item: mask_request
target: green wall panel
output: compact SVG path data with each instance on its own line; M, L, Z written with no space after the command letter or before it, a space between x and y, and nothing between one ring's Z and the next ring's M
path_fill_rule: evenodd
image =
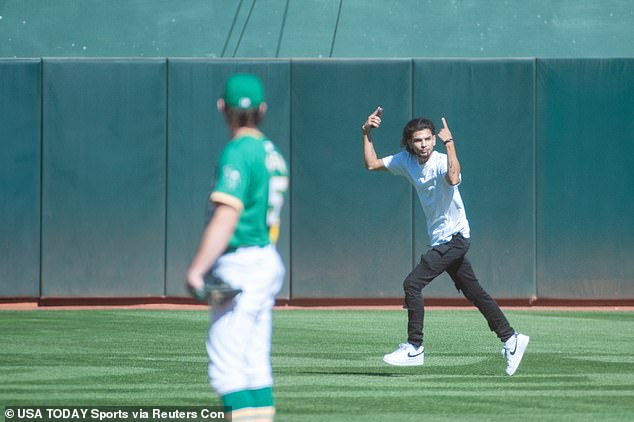
M50 297L65 296L161 296L164 292L166 157L166 60L96 60L48 59L43 61L43 142L42 295Z
M414 114L432 118L438 132L442 126L441 117L445 117L454 137L462 174L461 192L471 229L471 248L468 255L480 281L492 296L502 298L528 298L535 294L535 255L533 210L534 194L534 60L472 60L414 60ZM428 248L429 243L424 215L417 200L415 211L415 263ZM444 297L461 296L446 273L425 289L428 297ZM445 153L444 147L438 139L435 150Z
M40 181L41 119L41 63L39 59L22 60L0 59L0 296L21 297L35 297L39 295L40 245Z
M538 163L539 172L537 177L538 295L545 298L606 299L634 298L634 225L631 220L634 215L634 168L632 159L634 155L634 59L590 60L554 60L538 60L538 113L537 117Z
M292 62L292 260L292 298L329 297L397 297L402 295L402 280L411 268L411 194L408 186L387 173L372 174L365 169L362 157L361 127L367 116L379 103L385 110L383 126L374 135L378 154L386 155L399 152L400 124L411 116L411 60L375 61L306 61Z
M265 86L267 103L269 107L261 128L276 144L286 158L290 161L290 63L286 61L256 61L234 60L213 61L182 59L175 59L168 62L169 86L169 137L167 231L167 286L166 291L168 296L181 296L186 294L183 286L185 272L195 253L206 219L208 199L220 154L228 139L228 132L222 116L216 109L216 100L221 97L226 79L232 74L238 72L256 73L261 77ZM282 230L278 247L290 273L290 198L287 197L282 216ZM288 297L289 286L286 282L279 297Z

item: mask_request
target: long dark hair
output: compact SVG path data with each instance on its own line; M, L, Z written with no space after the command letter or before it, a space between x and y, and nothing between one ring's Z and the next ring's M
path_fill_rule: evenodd
M414 154L413 150L409 147L409 141L412 137L415 132L420 131L425 129L429 129L432 133L432 136L436 134L434 125L432 121L426 118L414 118L408 122L403 129L402 137L401 142L401 146L405 148L408 152Z

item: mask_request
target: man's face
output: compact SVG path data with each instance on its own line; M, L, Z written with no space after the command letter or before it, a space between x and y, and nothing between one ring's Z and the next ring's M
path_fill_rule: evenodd
M432 134L431 129L422 129L424 130L417 131L413 133L412 137L409 141L410 148L411 148L418 159L418 161L422 163L428 160L432 152L436 142L436 136Z

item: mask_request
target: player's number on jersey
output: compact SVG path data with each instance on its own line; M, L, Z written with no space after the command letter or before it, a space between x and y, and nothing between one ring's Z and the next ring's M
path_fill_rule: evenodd
M279 227L281 219L281 212L284 200L284 195L288 189L288 176L272 176L269 181L269 197L267 217L267 225L270 229L271 242L276 242L279 235Z

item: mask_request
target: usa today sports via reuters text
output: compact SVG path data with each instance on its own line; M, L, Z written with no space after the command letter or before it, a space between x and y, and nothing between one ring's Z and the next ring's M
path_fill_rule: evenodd
M111 406L91 407L19 406L6 406L4 410L5 421L9 422L28 421L53 422L71 421L80 422L111 422L126 421L130 422L141 421L147 422L156 421L180 421L184 422L215 421L228 421L230 409L219 407L115 407Z

